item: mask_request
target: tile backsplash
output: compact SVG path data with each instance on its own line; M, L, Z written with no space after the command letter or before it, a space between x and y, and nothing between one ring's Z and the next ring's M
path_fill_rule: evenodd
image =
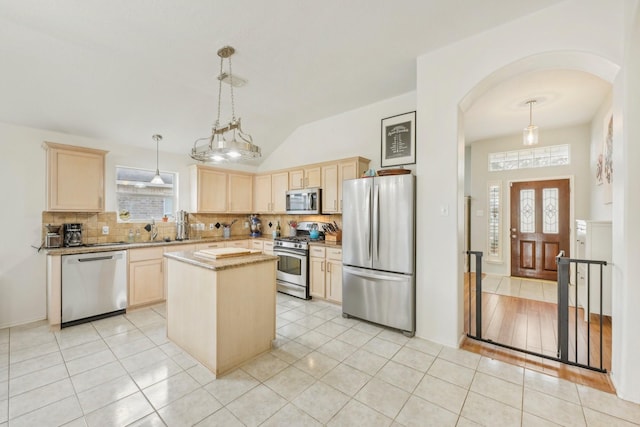
M130 229L136 237L136 230L140 231L140 242L149 241L151 236L144 228L147 222L118 222L118 212L91 213L54 212L44 211L42 215L42 231L44 240L47 224L61 225L65 223L83 223L83 243L87 244L128 241ZM189 213L189 224L201 223L205 225L201 235L202 239L223 237L223 227L216 228L215 224L231 223L234 219L238 221L231 227L231 236L236 237L249 236L250 228L244 228L245 222L249 221L250 216L242 214L217 214ZM268 215L258 215L262 223L262 232L264 237L271 237L279 220L282 234L286 235L289 229L288 222L293 220L297 222L305 221L324 222L336 222L341 226L341 215ZM156 220L158 231L157 240L168 238L173 241L176 236L176 222L164 222ZM102 231L103 226L109 226L109 234L103 236ZM212 223L213 229L209 230Z

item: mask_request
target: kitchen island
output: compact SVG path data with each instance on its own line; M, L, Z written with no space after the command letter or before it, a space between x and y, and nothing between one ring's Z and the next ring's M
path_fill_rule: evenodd
M197 251L164 253L167 260L167 333L168 338L210 369L214 374L219 375L262 353L270 350L272 341L275 337L276 277L276 256L254 253L215 260L200 256Z

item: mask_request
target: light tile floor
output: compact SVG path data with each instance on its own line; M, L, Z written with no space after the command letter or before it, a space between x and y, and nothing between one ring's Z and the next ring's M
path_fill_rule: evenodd
M523 278L491 275L487 275L482 279L483 292L484 292L535 300L557 304L557 282L534 280ZM574 291L569 291L570 305L573 305L574 297Z
M272 351L217 379L204 367L165 338L165 305L138 310L128 314L52 332L44 321L0 331L0 426L163 426L197 425L202 426L390 426L447 426L638 425L640 406L618 399L612 395L464 351L446 347L357 320L343 318L339 307L320 301L302 301L278 293L277 316L277 338Z

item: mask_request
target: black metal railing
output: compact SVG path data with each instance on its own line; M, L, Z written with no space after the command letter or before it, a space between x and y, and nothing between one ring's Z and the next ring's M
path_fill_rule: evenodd
M604 261L583 260L566 258L563 251L555 258L558 266L557 283L558 294L557 307L558 316L557 321L558 328L557 335L557 352L556 357L484 338L482 332L482 259L483 253L479 251L467 251L468 256L475 256L475 291L471 282L471 265L469 261L468 278L468 337L505 348L548 359L601 372L606 372L603 360L604 351L603 342L603 268L608 264ZM579 317L578 296L579 276L582 272L586 272L584 284L586 296L585 313L586 321L582 322ZM599 301L597 314L599 319L597 330L592 332L592 326L591 317L594 312L591 306L592 292L597 292L599 296ZM575 291L572 307L569 299L570 263L574 264L574 276ZM595 265L599 266L599 289L592 290L591 267ZM586 351L586 356L580 351L584 350L580 344L580 335L584 328L579 324L586 324ZM597 361L591 354L594 347L597 347ZM573 343L573 355L569 349L570 343ZM583 270L578 265L586 265ZM572 310L574 317L569 316ZM472 303L475 296L475 304ZM573 326L572 332L569 326ZM475 331L473 327L475 322Z
M566 258L562 252L556 259L558 267L558 359L564 363L583 367L602 372L606 372L604 365L603 327L604 318L603 305L604 267L608 265L606 261L574 259ZM571 263L573 266L575 288L573 302L573 311L571 308L569 291ZM586 324L586 339L582 342L582 346L586 346L586 356L581 357L581 351L579 327L581 323ZM596 284L592 283L592 266L598 266L599 279ZM585 322L580 321L578 307L579 303L584 311ZM597 317L597 330L592 332L593 325L592 318L594 312ZM592 296L595 291L597 295L597 308L592 307ZM584 297L582 302L579 297L580 286L584 287ZM593 360L592 353L592 348L596 346L597 360ZM569 348L569 343L573 342L573 355ZM573 312L573 319L571 319L571 309ZM573 331L569 330L572 323Z

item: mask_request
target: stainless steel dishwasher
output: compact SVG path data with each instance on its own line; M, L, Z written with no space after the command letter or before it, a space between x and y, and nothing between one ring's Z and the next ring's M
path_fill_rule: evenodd
M104 252L88 253L62 256L62 277L61 326L65 327L123 313L127 305L127 251L108 251Z

